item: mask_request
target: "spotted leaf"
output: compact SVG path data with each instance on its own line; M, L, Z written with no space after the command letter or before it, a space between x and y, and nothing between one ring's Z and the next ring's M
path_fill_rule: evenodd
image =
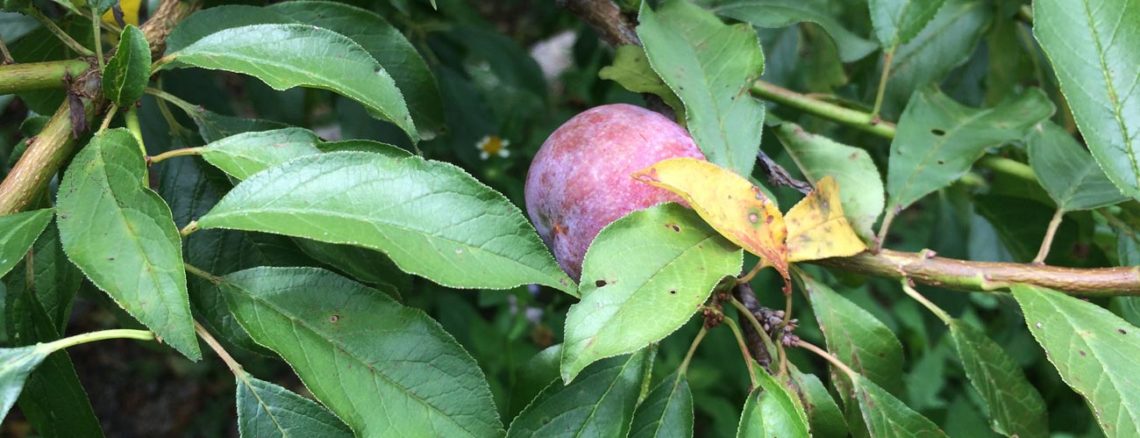
M670 191L680 196L708 223L731 242L760 257L765 264L774 267L787 278L787 260L784 242L787 235L784 219L775 202L764 195L760 189L738 174L709 162L691 158L674 158L659 162L633 174L635 179Z
M826 176L817 182L816 188L790 210L785 218L787 233L786 243L789 262L816 260L824 258L850 256L863 251L866 247L862 240L856 234L845 216L840 196L840 190L834 178Z

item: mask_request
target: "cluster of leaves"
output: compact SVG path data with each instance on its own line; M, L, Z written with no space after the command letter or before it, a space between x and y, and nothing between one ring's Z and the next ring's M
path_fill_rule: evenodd
M261 6L215 4L179 22L156 60L142 30L98 17L129 5L5 2L0 34L18 63L74 58L103 43L115 50L99 68L102 92L21 91L17 97L30 111L16 144L2 144L10 169L45 125L105 98L113 107L58 175L57 183L27 211L0 217L1 314L0 416L16 405L43 436L100 436L99 425L64 348L114 337L157 338L190 360L202 359L201 337L233 372L238 429L243 436L623 436L728 435L747 436L1048 435L1051 430L1080 435L1140 435L1140 387L1132 358L1140 354L1140 301L1130 297L1094 304L1043 287L1013 285L1012 300L985 294L939 293L929 300L908 284L824 271L803 262L853 255L878 244L978 261L1043 262L1080 267L1138 264L1140 100L1139 9L1130 0L1038 0L1033 6L980 0L871 0L865 4L819 0L621 1L643 46L602 47L592 30L551 6L529 5L525 20L502 20L524 2L472 6L461 1L346 3L304 0ZM679 194L693 209L670 203L631 213L606 227L588 250L578 284L564 274L517 206L527 161L550 130L585 106L641 99L636 93L654 93L673 109L710 161L666 160L634 176ZM736 321L766 335L769 327L724 292L752 264L777 268L750 278L763 303L788 304L801 323L796 337L761 341L776 361L753 359ZM541 69L520 45L569 26L577 30L568 68L552 94ZM88 297L107 296L127 328L64 337L79 292ZM808 195L758 182L755 163L760 148L815 187ZM305 391L278 386L242 366L264 361L297 373ZM769 114L772 84L827 97ZM509 140L521 153L480 158L483 137ZM802 354L820 343L827 363ZM832 114L837 110L866 116L862 123ZM41 10L62 12L53 22Z

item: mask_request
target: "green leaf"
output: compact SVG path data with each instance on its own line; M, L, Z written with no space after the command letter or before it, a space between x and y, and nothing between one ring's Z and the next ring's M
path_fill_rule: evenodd
M212 142L202 148L202 156L207 162L239 180L244 180L256 173L297 157L322 153L315 145L321 140L313 132L302 128L285 128L277 130L241 133Z
M336 416L320 405L271 382L264 381L244 373L236 379L236 403L240 436L253 438L290 437L353 437L352 433Z
M51 208L0 216L0 278L7 273L22 260L39 236L51 221L53 214Z
M640 93L649 93L658 96L683 119L685 109L680 99L674 93L652 69L642 47L635 45L622 45L617 48L612 64L599 70L598 77L616 82L629 91Z
M916 36L936 14L943 4L945 0L869 0L869 6L871 20L877 37L881 46L888 49L907 42Z
M791 375L802 396L809 420L810 429L815 436L827 437L838 436L849 436L848 428L842 412L830 393L818 377L814 375L801 373L798 369L791 367L792 371Z
M520 211L505 198L454 165L412 157L395 159L377 154L358 152L337 152L301 157L257 174L237 186L198 222L202 228L223 228L270 232L334 243L345 243L385 252L401 269L449 287L499 289L534 283L547 285L575 295L574 283L561 270Z
M91 404L66 351L57 351L46 358L28 377L18 400L19 408L40 436L51 438L94 437L103 437L100 423L96 417ZM25 328L21 335L24 342L49 342L60 338L60 330L55 327L60 324L51 318L35 297L25 296L23 300L27 302L19 317L26 322L20 325Z
M866 425L871 437L943 437L947 436L938 426L925 417L911 409L888 392L864 376L857 375L853 381L856 397Z
M1045 121L1033 129L1027 139L1029 158L1029 163L1041 184L1057 204L1059 209L1067 211L1093 209L1122 202L1127 199L1106 176L1090 154L1066 130L1051 122Z
M784 122L778 125L773 129L788 153L806 177L814 183L825 176L833 176L840 187L840 195L844 212L855 231L866 240L871 241L875 236L872 228L884 208L885 198L883 183L877 168L866 150L839 143L827 137L806 132L799 125Z
M70 318L73 300L83 279L82 273L68 260L61 247L58 226L48 226L28 252L34 256L26 259L7 275L8 312L17 345L54 339L44 339L26 338L25 334L37 331L30 316L34 314L31 304L33 299L42 307L54 325L56 332L64 332ZM32 278L28 278L30 261Z
M975 109L963 106L934 88L927 88L913 96L899 122L897 135L892 142L887 179L888 211L895 212L908 206L925 195L948 185L965 174L976 160L982 156L986 148L1021 139L1031 127L1052 115L1054 108L1046 95L1038 89L1032 89L993 108Z
M254 340L277 353L290 364L310 391L360 436L393 434L405 436L486 436L502 434L502 428L484 376L474 360L434 321L420 311L402 306L378 291L348 280L330 272L313 268L255 268L226 275L220 284L235 315Z
M947 0L929 24L912 40L896 48L892 61L890 75L883 101L883 114L890 118L896 118L913 94L931 84L939 84L956 67L965 63L975 51L993 18L993 4L980 0ZM878 72L873 76L878 77Z
M57 216L62 245L66 254L96 286L108 293L118 305L153 331L165 342L193 360L198 360L201 356L193 326L181 249L181 240L169 207L157 194L143 184L147 168L138 145L127 129L115 129L100 132L78 153L65 173L58 192Z
M651 365L652 356L646 349L633 354L611 358L596 363L583 370L575 381L567 385L557 380L544 389L511 423L507 437L569 437L592 436L625 436L629 433L636 406L642 389L645 372Z
M810 437L807 417L797 396L765 371L762 367L754 366L758 379L759 386L749 394L742 412L737 432L737 438L798 437Z
M828 351L859 373L895 394L901 394L903 389L902 370L903 354L901 345L891 330L871 314L846 298L838 294L822 283L804 274L798 277L803 281L804 290L810 301L820 327L825 336ZM837 383L849 384L847 378L840 378ZM852 394L841 390L841 393Z
M444 130L442 100L435 80L427 64L416 49L397 29L376 13L341 3L318 1L290 1L272 5L266 8L300 22L328 29L348 37L359 44L373 56L392 77L398 87L402 91L415 124L423 140L429 140Z
M13 348L0 348L0 420L4 419L11 408L15 403L23 389L25 381L31 372L53 351L41 344L29 346Z
M411 155L407 151L388 144L365 140L353 140L325 143L312 131L301 128L285 128L281 129L239 133L211 142L202 148L202 157L208 162L236 179L244 180L256 173L275 166L297 157L337 151L360 151L379 154L393 158L403 158Z
M729 0L716 5L712 10L719 15L750 23L754 26L765 28L782 28L802 22L811 22L817 24L831 37L838 49L842 62L853 62L863 58L878 48L876 44L850 31L834 16L826 12L829 6L825 0Z
M1106 436L1111 437L1140 436L1140 383L1136 360L1140 355L1140 330L1103 308L1051 289L1024 285L1014 285L1011 289L1025 316L1026 323L1037 342L1044 348L1047 357L1066 383L1085 398Z
M122 31L116 52L106 63L102 82L104 95L112 102L122 108L128 108L141 98L149 81L151 66L151 54L149 45L142 31L133 25L127 25Z
M230 136L246 132L263 131L286 128L286 124L270 120L241 118L217 114L199 107L188 113L198 127L198 131L203 140L207 142L214 142Z
M399 290L409 290L412 286L410 276L400 270L390 259L379 252L350 245L341 245L319 242L306 239L294 239L295 242L304 254L337 270L342 272L350 277L382 290L394 298L399 299Z
M221 5L198 11L186 19L179 22L166 40L166 55L172 54L207 36L227 29L259 24L283 24L294 23L292 19L267 8L248 5L228 4Z
M1140 78L1140 26L1140 9L1130 0L1042 0L1033 2L1034 35L1049 59L1078 126L1090 150L1109 178L1127 195L1140 199L1140 93L1136 92Z
M1049 436L1046 408L1042 397L1026 378L1020 367L1004 350L981 331L968 323L958 320L951 320L948 324L952 340L967 376L987 407L993 430L1005 435L1025 438Z
M355 100L363 105L376 117L390 121L400 127L413 142L419 142L419 137L402 95L391 77L367 51L349 38L326 29L297 24L259 24L227 29L208 35L158 61L172 67L197 67L253 75L278 91L300 86L329 90Z
M674 437L681 438L693 436L694 418L694 412L692 396L686 375L675 373L668 376L653 389L635 411L631 428L628 435L632 438L663 438Z
M710 161L746 176L750 175L759 149L765 106L761 101L752 98L748 91L753 81L759 78L763 70L764 58L755 29L745 24L725 25L713 14L684 0L665 0L656 12L643 1L637 31L652 67L684 103L687 128L698 145Z
M586 254L580 288L581 302L572 305L566 317L561 373L563 380L568 383L586 366L600 359L636 351L664 338L685 324L707 299L715 286L723 279L739 274L743 262L742 251L706 224L691 210L672 202L632 213L608 225L596 237Z

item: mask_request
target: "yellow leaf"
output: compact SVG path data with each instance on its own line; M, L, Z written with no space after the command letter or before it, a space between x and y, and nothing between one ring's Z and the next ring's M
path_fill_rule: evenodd
M826 176L817 182L816 188L790 210L786 216L788 261L793 262L854 255L866 249L865 244L856 234L844 214L840 199L839 188L832 176Z
M784 241L787 233L783 216L774 202L766 197L759 188L753 185L746 179L733 172L706 161L690 158L675 158L662 161L632 174L635 179L670 191L680 196L707 222L722 235L735 244L760 257L765 264L775 268L786 277L788 271Z
M139 12L141 4L141 0L120 0L120 7L123 13L123 19L126 24L139 25ZM109 9L101 17L102 21L109 24L117 24L116 20L114 19L113 10Z

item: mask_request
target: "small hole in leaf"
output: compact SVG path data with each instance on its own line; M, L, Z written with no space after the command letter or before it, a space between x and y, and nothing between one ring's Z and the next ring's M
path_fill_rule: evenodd
M339 320L340 316L336 314L332 314L329 319L330 323L337 323Z
M597 280L595 283L595 285L598 289L607 285L607 282L604 280Z
M669 293L671 294L675 294L678 292L675 290L670 290Z
M930 131L933 135L940 136L942 136L946 134L945 130L935 128Z
M943 160L937 160L937 162L940 166L941 165L945 164L945 161Z

